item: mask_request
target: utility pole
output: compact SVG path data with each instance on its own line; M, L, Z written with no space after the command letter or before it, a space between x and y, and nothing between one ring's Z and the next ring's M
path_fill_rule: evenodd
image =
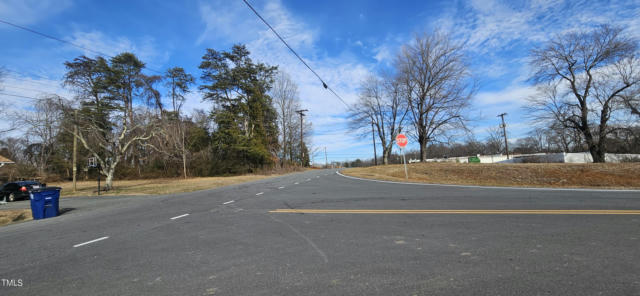
M73 178L73 192L76 192L77 188L76 189L77 171L77 135L78 131L77 114L77 110L75 110L74 113L74 117L75 117L74 121L74 126L73 147L73 155L72 164L73 168L72 169L73 175L72 180Z
M325 157L325 168L328 168L328 163L327 159L328 161L327 155L326 146L324 147Z
M302 167L304 166L303 161L303 117L305 116L304 112L308 112L307 108L302 110L296 110L295 112L299 114L300 116L300 162Z
M374 165L377 166L377 158L376 145L375 141L374 126L373 120L371 121L372 135L373 146L374 154Z
M505 147L507 158L508 160L509 158L508 142L507 138L506 129L506 125L504 120L504 116L508 114L506 113L501 113L503 114L499 114L498 117L501 117L502 121L502 125L501 126L503 130L503 132L505 143Z

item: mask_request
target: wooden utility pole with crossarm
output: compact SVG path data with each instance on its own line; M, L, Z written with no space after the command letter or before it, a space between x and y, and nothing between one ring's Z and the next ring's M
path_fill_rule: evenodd
M296 110L295 112L299 114L300 116L300 160L301 166L304 166L303 159L303 117L305 116L304 112L308 112L307 108L302 110Z
M507 138L506 129L506 125L504 120L504 116L508 114L506 113L501 113L503 114L499 114L498 117L501 117L502 121L501 128L502 126L505 143L505 148L507 159L509 159L508 141Z

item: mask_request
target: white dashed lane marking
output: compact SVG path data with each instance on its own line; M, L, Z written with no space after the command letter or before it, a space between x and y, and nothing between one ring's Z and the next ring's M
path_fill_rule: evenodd
M222 204L225 205L235 202L236 201L233 200L225 202Z
M189 215L188 213L186 214L181 215L174 217L170 218L171 220L175 220L180 218L188 216Z
M256 194L257 196L260 195L264 194L264 192L260 192Z
M110 237L106 236L104 237L103 237L89 241L83 243L77 244L73 246L74 248L82 246L96 242L107 239Z

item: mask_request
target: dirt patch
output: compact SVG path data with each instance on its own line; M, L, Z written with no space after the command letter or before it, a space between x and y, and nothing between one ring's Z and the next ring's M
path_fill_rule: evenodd
M30 209L18 209L14 210L0 210L0 226L2 226L13 223L24 221L32 220L32 216L31 211Z
M409 177L408 181L412 182L446 184L497 186L544 187L565 188L600 188L623 189L640 189L640 163L571 164L467 164L445 163L417 163L408 165ZM403 165L389 165L364 168L352 168L343 170L344 174L356 177L396 181L406 181Z
M245 175L241 176L221 177L187 178L189 179L178 178L169 178L136 180L118 180L114 181L114 189L107 192L101 192L101 195L157 195L187 192L209 189L273 177L278 175ZM62 187L61 196L93 196L97 195L97 180L77 182L77 191L73 192L72 182L52 182L47 185ZM100 184L104 187L104 181Z

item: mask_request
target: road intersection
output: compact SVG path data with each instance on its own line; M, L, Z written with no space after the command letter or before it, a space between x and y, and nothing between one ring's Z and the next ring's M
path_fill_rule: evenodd
M640 293L640 196L637 191L536 190L383 183L342 177L331 170L314 170L210 190L166 196L84 198L63 199L60 206L74 208L59 217L0 227L0 278L22 280L22 287L0 287L1 295L425 295L589 295L604 294L631 295Z

